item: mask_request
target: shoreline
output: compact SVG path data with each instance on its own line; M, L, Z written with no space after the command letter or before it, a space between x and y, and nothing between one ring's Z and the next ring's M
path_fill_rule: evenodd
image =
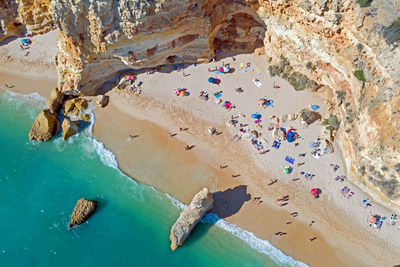
M213 113L215 103L208 103L212 108L209 115L208 107L193 105L194 114L186 114L185 106L180 101L185 101L185 105L191 101L173 96L159 95L160 91L146 88L138 100L130 98L126 104L123 96L119 96L113 91L109 92L111 97L109 106L104 109L95 109L96 118L93 134L98 140L104 143L105 147L114 153L122 171L137 180L152 179L146 182L162 192L170 194L185 204L190 201L197 189L205 184L209 184L214 191L225 190L246 184L246 194L250 193L252 197L263 194L263 202L259 207L250 201L244 201L236 214L227 217L227 221L254 233L263 239L269 240L272 245L287 254L310 265L320 265L325 262L347 265L356 264L362 262L368 265L379 259L389 264L390 257L396 259L393 246L388 243L378 248L353 248L368 240L381 243L383 237L378 237L377 230L362 226L363 219L359 218L356 222L344 218L349 225L350 230L345 228L346 223L336 224L328 219L324 219L325 215L329 218L336 217L328 212L323 212L319 206L329 207L341 217L345 214L343 210L332 208L330 203L333 199L323 197L323 203L316 204L301 196L296 196L299 191L296 185L279 178L279 186L265 187L265 170L260 170L264 165L254 166L253 157L257 155L244 143L235 148L229 141L231 133L222 123L234 113ZM281 226L284 220L295 220L289 216L289 209L276 207L276 199L287 191L296 198L290 200L290 209L301 210L305 204L319 212L317 223L311 228L306 224L315 217L310 210L302 210L300 218L296 218L295 227ZM127 144L126 139L132 129L139 134L138 141L147 136L147 140L137 142L139 155L131 151L123 151ZM151 80L156 77L162 80L167 74L172 86L162 81L161 86L167 87L167 94L171 93L181 73L156 73L156 76L146 76ZM151 165L142 158L152 158L160 146L164 156L159 154L159 162L166 162L159 171L165 180L159 183L160 176L153 174L157 164ZM15 87L19 93L34 90L47 98L50 91L54 86L40 86L40 88L23 87L24 80L20 79L22 84ZM189 132L184 132L171 140L168 136L168 131L179 129L179 124L189 128ZM223 130L223 134L210 138L206 130L208 126L216 126L218 130ZM127 167L133 161L142 167L131 168L145 172L131 175ZM237 167L227 173L223 170L219 170L218 165L226 163ZM318 235L317 243L307 243L305 233ZM186 152L182 149L185 143L196 143L195 150ZM283 238L272 235L276 230L287 230L289 234ZM199 95L190 85L185 85L194 96ZM229 174L240 173L239 179L232 179ZM279 174L269 168L270 175L276 178ZM205 115L205 120L194 121L195 117ZM227 156L221 144L232 154ZM152 177L146 177L146 171L153 172ZM167 99L172 102L160 103L160 99ZM191 73L186 79L190 81L195 74ZM279 79L279 84L287 86L285 81ZM214 157L210 158L210 150L216 152ZM148 151L149 144L154 146L152 151ZM373 210L386 210L381 207L375 209L375 202ZM191 72L195 71L192 66L186 71ZM181 155L175 159L171 154ZM363 194L359 189L356 196ZM134 127L127 128L127 122ZM39 77L36 82L44 82ZM167 110L171 105L175 110ZM245 84L249 91L251 85ZM199 67L214 66L207 64ZM179 118L174 115L178 110ZM213 101L212 94L208 102ZM391 236L385 231L385 237ZM390 248L384 253L384 247ZM239 157L244 152L246 157ZM342 160L341 168L345 168ZM224 93L230 88L224 88ZM197 171L199 175L192 176ZM182 183L188 183L182 188ZM254 167L248 170L249 165ZM331 242L326 243L325 238ZM377 255L382 251L382 256ZM121 107L115 107L116 103ZM385 225L385 229L390 227Z
M155 100L151 97L145 96L140 96L139 101L133 101L129 96L125 94L116 99L113 97L118 97L114 90L108 94L111 96L110 102L112 106L116 102L119 106L119 110L108 113L114 113L107 118L100 118L99 113L102 115L107 112L98 109L95 111L97 116L96 121L94 128L94 135L100 140L104 142L111 151L118 151L116 153L118 161L121 162L120 158L118 159L118 155L123 147L118 147L100 133L100 135L98 131L96 133L96 129L104 127L104 125L99 125L102 120L107 123L108 123L116 118L120 121L124 121L125 126L122 128L127 128L126 125L135 125L135 123L130 121L133 117L140 117L144 120L153 120L158 122L161 126L157 132L164 131L164 139L167 139L163 142L170 142L168 138L168 131L172 128L167 128L164 126L171 122L167 123L165 117L162 113L173 114L170 110L163 110L163 112L156 112L155 110L160 107L164 108L171 105L165 104L157 104ZM295 258L308 263L312 262L312 261L307 253L311 253L309 251L304 254L295 251L288 247L293 247L293 242L281 242L281 245L279 240L274 240L273 231L266 231L259 229L265 227L259 224L258 228L254 225L249 225L248 220L249 216L254 216L260 212L259 207L263 206L263 204L248 214L247 215L244 211L252 206L246 202L240 211L241 215L234 215L227 219L228 222L231 222L240 227L248 230L255 233L260 237L264 239L270 240L273 245L283 251L287 254L295 257ZM338 262L338 258L346 259L346 263L350 265L349 254L357 255L359 258L354 262L365 262L363 263L372 262L367 259L362 259L363 256L358 256L352 247L353 246L346 247L346 249L351 249L346 252L348 253L341 252L337 248L343 247L342 243L337 241L335 242L330 241L329 247L334 248L331 250L340 255L335 255L335 260L330 262ZM196 137L199 140L199 135L204 138L210 138L206 133L206 128L210 121L205 122L201 127L198 121L196 121L194 126L189 126L189 130L191 127L195 127ZM111 129L114 129L111 139L126 139L130 132L128 128L123 134L119 134L115 129L120 129L121 125L115 124L117 125L110 126L109 131L105 130L104 133L111 131ZM219 173L219 184L217 184L217 189L232 186L231 177L220 178L224 176ZM364 239L368 239L368 232L359 233L359 242L349 242L355 244L362 243ZM357 226L352 229L347 229L346 233L342 233L340 234L349 238L353 235L352 230L360 232ZM146 107L143 107L143 103L148 101L151 105L151 114L143 114ZM329 231L335 232L337 234L343 231L339 230L339 229L343 228L343 224L336 227L330 227ZM181 148L186 143L190 143L191 139L186 136L184 136L180 145ZM121 164L121 169L128 173L132 177L136 177L135 175L129 172L124 164ZM160 191L169 193L167 188L159 188L163 186L159 184L159 187L155 186ZM329 240L337 239L335 236L334 234L329 234L323 233L328 236ZM268 216L264 216L268 218L260 218L256 216L255 221L269 220ZM321 250L321 255L326 256L326 251L330 250L326 248ZM274 197L268 197L268 201L274 203ZM184 119L179 117L175 120L182 123ZM328 199L323 205L330 206L328 203L332 200ZM301 200L297 201L297 207L302 206ZM204 145L205 141L197 140L197 143ZM368 219L366 218L358 218L358 223L362 223L363 219ZM177 123L174 127L176 132L179 127ZM370 250L366 255L375 255ZM139 136L138 141L140 138L140 129L136 129ZM325 229L322 228L316 230L322 230L324 232L329 232ZM182 117L189 117L194 118L189 115L182 115ZM182 125L188 126L189 122L186 122L186 125L184 122ZM251 192L253 196L254 195L258 195L259 192L255 193ZM357 191L357 195L364 194L361 192ZM165 99L165 96L162 95L158 97ZM307 219L304 218L302 222L306 223ZM324 223L331 224L327 219ZM138 181L146 183L146 181L140 180L140 177ZM279 197L279 194L283 194L283 191L279 192L277 196ZM189 197L187 197L186 203L190 201ZM276 227L280 224L271 224ZM260 232L264 232L264 235L259 235ZM266 212L269 213L272 211L268 209ZM183 113L180 109L177 113ZM222 127L219 125L210 125L213 126ZM177 153L186 153L184 152L178 151ZM354 223L350 221L347 223L351 224ZM218 170L213 170L218 174ZM185 200L184 196L180 200ZM299 245L294 245L294 247L299 247ZM177 110L176 105L173 109ZM123 104L125 99L127 103ZM312 216L306 216L306 217L312 218ZM315 250L313 253L318 254ZM140 108L132 108L136 106ZM216 185L214 183L211 188ZM343 210L339 210L339 212L343 212ZM285 217L283 216L277 216L275 217ZM288 220L291 216L287 216ZM243 222L241 222L241 218L243 218ZM354 253L348 252L352 250ZM357 253L361 255L365 253ZM197 129L202 127L202 130ZM328 218L333 216L328 215ZM135 129L136 126L131 127ZM201 155L203 153L197 152ZM193 195L189 193L190 197ZM253 220L252 223L256 224ZM325 261L327 258L322 259ZM127 115L128 112L131 115ZM175 139L174 142L178 142ZM176 150L180 150L178 147ZM250 162L246 162L247 165ZM294 190L292 187L290 190ZM311 210L314 207L310 207ZM332 230L334 228L337 230ZM149 107L146 108L149 110ZM175 75L175 79L177 78ZM159 91L156 93L160 93ZM178 133L178 137L180 136ZM153 185L155 184L149 183ZM323 216L319 216L320 218ZM369 231L366 229L362 229Z

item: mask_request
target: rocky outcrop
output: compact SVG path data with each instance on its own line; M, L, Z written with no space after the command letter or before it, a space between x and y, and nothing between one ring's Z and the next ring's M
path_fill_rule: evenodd
M16 2L14 1L0 1L0 42L9 37L12 36L18 35L21 31L21 29L25 26L21 22L17 17L17 10L18 6Z
M82 224L84 222L89 219L89 217L93 214L95 210L97 205L97 201L95 200L91 201L84 199L86 198L82 198L77 201L77 202L73 211L70 222L69 227L70 228L76 225Z
M213 197L209 192L207 188L203 188L200 192L195 195L193 199L189 205L180 215L178 219L172 227L170 235L171 245L171 249L174 250L179 246L183 245L183 244L190 234L190 233L206 212L212 208L213 204Z
M48 106L51 112L56 113L58 112L63 102L64 98L64 94L58 88L54 88L51 92L48 101Z
M54 136L56 135L59 130L60 124L57 117L57 114L50 111L50 109L46 108L39 113L35 120L31 129L29 133L29 136L30 140L45 141L49 140L50 139Z
M64 141L68 139L70 137L74 135L78 132L78 127L76 122L74 121L72 121L67 117L63 120L62 125L62 140Z
M319 91L320 96L325 98L331 113L336 114L340 125L336 140L341 144L349 173L353 173L349 178L356 179L360 178L362 183L370 183L379 188L387 197L400 203L400 167L400 143L400 73L397 66L400 66L400 23L396 23L400 14L400 6L398 0L372 1L369 7L361 7L356 1L336 0L279 0L273 1L259 0L261 5L258 12L267 26L264 42L266 55L271 64L270 72L286 79L298 90L308 88Z
M162 0L149 1L137 0L111 1L56 0L52 2L54 19L61 31L58 42L59 52L57 58L57 66L60 79L59 83L61 90L78 90L85 94L94 94L97 87L120 71L132 68L154 67L161 64L169 64L187 62L195 62L214 57L216 49L235 52L252 52L256 48L262 46L264 37L265 26L256 13L257 6L256 1L236 0L225 1L221 0L183 0L178 2Z
M50 0L8 0L6 1L0 1L0 41L2 41L8 37L21 35L21 33L30 32L33 34L41 34L47 32L53 28L54 23L52 17L52 11L50 3Z
M109 96L103 95L98 95L96 101L99 107L104 107L108 104L109 100Z
M64 102L64 115L69 115L71 114L77 116L82 112L88 107L88 101L82 98L73 98Z

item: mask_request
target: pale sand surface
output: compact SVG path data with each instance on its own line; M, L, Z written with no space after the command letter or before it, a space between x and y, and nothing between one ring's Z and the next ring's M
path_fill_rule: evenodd
M272 138L266 127L269 115L278 115L282 113L295 113L309 104L319 104L324 108L318 99L308 92L295 92L285 81L269 78L265 71L264 58L242 55L232 65L237 69L234 74L218 75L223 80L219 88L224 91L222 98L231 100L238 108L228 111L215 104L212 94L219 87L208 84L208 67L214 68L215 63L200 65L197 69L192 66L184 71L191 76L183 77L181 72L146 74L140 75L138 79L144 82L142 94L138 97L126 90L122 93L115 90L108 93L112 98L109 107L96 110L95 136L116 154L121 169L134 178L142 182L153 185L162 192L169 193L184 203L188 203L194 194L206 185L213 191L226 191L216 197L217 212L228 221L255 233L258 237L269 240L273 245L290 255L313 266L337 266L341 265L366 266L390 266L400 263L399 248L400 229L384 224L381 231L368 226L367 219L371 211L389 217L391 211L375 203L366 210L360 203L366 196L357 188L346 181L342 183L334 181L336 174L329 168L329 162L342 165L337 174L343 174L344 166L339 153L324 156L317 160L311 157L307 144L320 133L318 123L304 130L297 121L286 125L296 127L306 142L297 146L283 142L280 150L274 150L270 147ZM232 114L245 113L247 118L241 122L249 122L249 114L259 111L263 116L263 137L267 139L270 152L259 156L246 140L235 143L230 140L232 133L238 129L227 129L223 124ZM56 78L51 76L34 79L28 76L36 71L10 74L20 69L9 68L10 64L1 63L0 85L4 90L4 83L18 85L10 90L25 93L38 92L46 97L56 84ZM297 154L307 152L306 164L296 168L292 175L283 175L284 155L292 155L299 162ZM240 73L238 64L249 60L262 70L262 75ZM275 100L275 107L262 111L257 104L258 98L265 95ZM176 97L172 91L177 87L187 87L191 93L188 98ZM344 199L338 189L347 184L355 194L351 199ZM314 187L320 187L323 192L319 200L314 200L308 191ZM290 195L289 205L280 208L276 199L283 195ZM215 126L223 134L211 137L207 134L207 126ZM307 181L298 175L301 170L316 174L312 181ZM198 98L200 90L207 90L211 99L206 103ZM264 85L260 88L255 87L251 80L254 76L259 78ZM263 203L259 206L252 202L255 196L262 196ZM234 93L232 88L240 86L246 91L241 94ZM276 80L282 87L278 90L272 89L272 80ZM278 178L278 182L270 186L265 185L270 181L270 177ZM184 151L185 144L196 145L191 151ZM133 141L127 141L128 134L139 135ZM299 211L299 216L293 219L288 213ZM174 138L168 137L168 132L179 133ZM288 234L278 237L273 234L280 231ZM179 132L181 126L188 127L189 131ZM230 166L222 170L217 166L226 164ZM319 237L311 243L307 240L314 236ZM292 177L300 177L299 181L291 182ZM233 179L230 175L239 173L239 177ZM316 221L310 229L308 224L312 220ZM223 202L223 197L229 203L227 208ZM1 55L5 46L0 46ZM254 123L249 123L250 127L254 129ZM293 224L286 225L289 220Z

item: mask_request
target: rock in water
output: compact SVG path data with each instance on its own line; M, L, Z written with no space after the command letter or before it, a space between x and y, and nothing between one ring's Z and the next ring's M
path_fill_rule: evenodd
M78 132L78 127L76 122L75 121L71 121L70 119L66 117L63 121L62 124L62 140L64 141L70 137Z
M51 112L56 113L57 113L63 102L64 96L64 94L58 88L54 88L51 92L48 101L48 105Z
M107 105L109 101L109 97L104 95L98 95L97 98L97 104L101 107L103 107Z
M57 118L57 114L56 113L52 113L49 108L46 108L41 111L36 118L31 129L29 133L29 136L30 140L45 141L49 140L50 139L57 134L58 130L59 130L60 124Z
M171 245L171 249L174 250L179 246L183 245L183 244L190 234L192 230L200 220L205 213L212 208L213 204L213 199L207 188L203 188L200 192L195 195L193 199L189 205L180 215L178 219L172 227L170 235Z
M73 211L70 222L69 227L70 228L76 225L82 224L84 222L93 214L95 210L97 205L97 201L95 200L91 201L84 199L86 198L82 198L77 201L77 202Z

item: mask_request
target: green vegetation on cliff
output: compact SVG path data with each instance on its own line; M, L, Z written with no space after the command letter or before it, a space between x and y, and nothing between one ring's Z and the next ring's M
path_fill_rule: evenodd
M354 76L359 80L365 82L366 80L365 76L364 75L363 70L357 70L355 71L354 72Z
M400 17L398 17L391 25L383 29L383 35L386 41L389 45L397 43L400 43Z
M357 2L360 6L360 7L364 8L362 7L369 7L371 4L373 0L356 0L356 4Z

